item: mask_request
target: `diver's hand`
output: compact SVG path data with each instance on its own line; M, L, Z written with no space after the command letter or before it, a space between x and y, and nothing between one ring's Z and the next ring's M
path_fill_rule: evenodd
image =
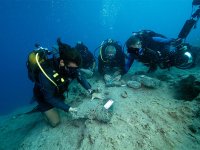
M103 100L104 98L104 96L100 93L93 93L92 96L91 100L96 99L94 98L99 99Z
M69 110L69 112L77 112L77 108L70 107Z
M178 39L173 39L171 43L172 45L176 47L180 45L183 41L183 39L181 38L176 38Z
M185 51L189 48L188 47L187 45L183 45L177 50L181 51Z

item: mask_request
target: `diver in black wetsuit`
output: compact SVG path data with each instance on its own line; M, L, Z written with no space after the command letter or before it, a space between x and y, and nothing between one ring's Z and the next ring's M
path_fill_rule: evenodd
M80 52L82 59L82 64L80 70L86 77L92 77L93 73L94 75L95 68L96 62L95 64L95 59L93 55L89 50L88 48L83 42L79 41L78 41L75 47L75 49L76 49Z
M81 56L79 52L68 45L63 43L59 40L58 41L58 42L60 57L55 60L49 60L45 62L42 63L41 59L38 57L36 57L36 61L41 62L37 65L41 68L40 69L38 73L36 81L35 79L34 94L35 98L38 103L38 107L39 111L43 113L48 121L52 127L54 127L58 125L60 121L59 114L54 108L58 108L63 110L67 112L73 112L77 111L77 108L70 107L70 106L64 103L64 98L63 93L68 90L67 89L70 83L73 79L77 79L80 84L92 95L95 97L95 94L91 88L90 84L83 78L79 70L79 66L81 65Z
M100 48L100 54L98 57L98 69L99 73L103 75L105 80L106 86L114 86L120 84L118 81L120 80L122 75L125 73L125 56L122 50L122 47L115 41L111 39L109 39L104 41L103 41Z
M127 53L128 51L127 57L128 59L126 65L126 72L129 70L134 60L141 62L145 65L149 67L148 73L153 72L157 69L158 65L161 69L169 68L168 69L173 66L175 66L178 68L185 69L190 67L193 63L193 59L191 54L188 49L189 48L187 45L180 43L183 42L179 39L173 39L167 38L164 36L160 34L154 32L150 30L141 30L143 31L136 32L126 41Z

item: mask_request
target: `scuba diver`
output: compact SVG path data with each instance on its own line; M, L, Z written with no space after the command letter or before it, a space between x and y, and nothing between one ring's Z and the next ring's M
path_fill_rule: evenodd
M90 76L91 78L94 73L96 64L95 63L95 59L92 53L89 51L87 46L86 45L85 46L83 42L79 41L78 41L75 47L75 49L76 49L80 52L82 59L82 64L80 70L85 76L89 78Z
M127 52L127 55L126 72L129 70L134 60L141 62L145 65L149 67L148 72L147 70L148 73L156 71L156 70L158 66L162 69L168 69L173 66L174 66L181 69L185 69L190 68L193 64L193 58L188 46L184 42L183 44L180 38L176 39L168 38L162 35L150 30L142 30L138 32L134 32L132 36L126 41Z
M30 79L35 83L33 91L34 93L34 97L38 104L35 110L29 112L36 112L37 110L41 112L52 127L56 126L60 123L60 119L58 111L54 108L57 108L63 110L66 112L76 112L77 108L72 107L65 103L64 102L65 98L62 94L66 91L68 91L68 87L72 80L76 79L88 92L94 98L98 98L102 97L97 94L99 93L94 93L89 83L82 76L78 67L81 66L81 56L79 52L75 49L64 43L63 44L59 38L57 41L59 49L59 57L53 58L49 58L50 52L48 50L38 46L36 50L32 51L29 55L27 63L28 73ZM24 113L27 114L29 113Z
M185 69L190 68L197 64L200 58L196 55L200 49L200 48L196 47L194 47L185 42L186 39L192 29L192 28L196 28L198 20L199 20L200 16L200 0L193 0L192 4L193 8L195 6L199 7L196 10L194 9L190 18L190 19L186 20L186 21L179 34L177 39L169 39L162 35L149 30L141 30L143 31L133 33L133 35L127 40L126 45L128 52L128 61L126 65L126 71L128 71L131 65L136 58L139 61L144 63L145 65L149 66L149 68L148 72L152 72L156 70L158 65L161 69L169 68L168 69L173 66L174 66L181 69ZM141 42L141 44L137 45L137 44Z
M98 69L99 73L103 75L105 80L106 86L116 86L120 84L119 82L121 78L121 74L122 76L125 72L125 56L122 50L122 47L115 41L111 39L110 39L103 41L100 48L100 53L98 57Z

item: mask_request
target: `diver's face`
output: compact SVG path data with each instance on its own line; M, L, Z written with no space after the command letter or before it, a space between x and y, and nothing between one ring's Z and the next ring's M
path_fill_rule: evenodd
M139 55L139 51L143 48L142 47L141 41L140 41L136 42L136 43L129 46L128 48L128 52L131 53L136 54L134 55Z
M142 44L141 41L137 41L137 42L129 47L134 48L140 48L138 49L142 48Z
M78 73L78 65L74 62L70 62L66 65L65 66L63 59L62 61L61 59L60 64L59 66L61 75L70 77L74 78L77 77Z
M67 65L67 67L73 67L77 68L78 67L76 63L72 62L69 62ZM60 64L59 67L65 67L65 64L63 60L60 60Z
M68 77L75 78L78 76L78 65L77 64L73 62L69 62L67 65L66 69L66 73Z
M65 65L63 60L60 60L59 68L60 67L64 67Z
M73 62L69 62L67 66L68 67L77 68L79 66L77 64Z
M110 53L109 52L106 56L106 58L110 60L114 59L115 55L116 54Z

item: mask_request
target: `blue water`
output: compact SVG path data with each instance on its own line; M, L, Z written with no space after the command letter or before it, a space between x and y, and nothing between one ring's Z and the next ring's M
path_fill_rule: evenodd
M0 81L1 85L0 90L0 115L7 114L22 106L28 105L31 99L33 83L28 80L25 62L27 58L27 54L34 48L34 42L40 42L44 48L45 47L51 48L56 42L57 37L61 37L63 41L73 46L79 40L83 41L89 48L92 52L104 39L111 38L115 39L123 44L133 31L137 31L141 29L150 29L163 34L169 37L176 37L181 29L186 19L189 19L192 9L192 0L0 0L0 41L1 57L0 62L1 68ZM187 39L191 44L200 46L200 41L199 37L200 33L200 23L198 23L198 28L192 31Z

